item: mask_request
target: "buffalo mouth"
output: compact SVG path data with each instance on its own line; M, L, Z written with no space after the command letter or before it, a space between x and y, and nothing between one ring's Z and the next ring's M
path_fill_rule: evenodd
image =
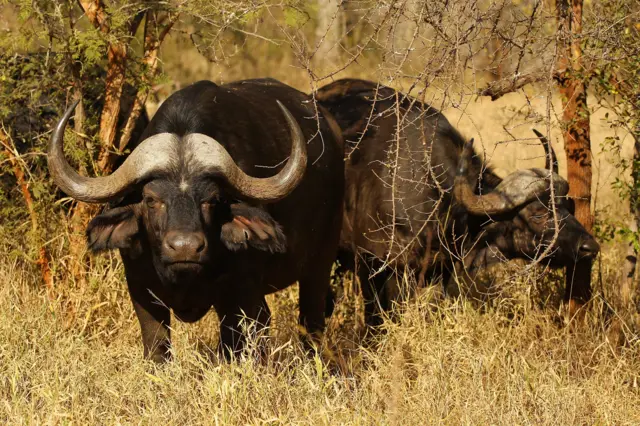
M551 256L551 261L554 266L559 267L570 266L582 261L593 261L597 256L599 251L598 249L586 250L579 248L570 247L564 249L560 247L556 247L553 254Z
M205 265L203 262L186 260L181 260L179 261L171 261L166 263L166 267L173 272L180 273L197 273L203 270Z

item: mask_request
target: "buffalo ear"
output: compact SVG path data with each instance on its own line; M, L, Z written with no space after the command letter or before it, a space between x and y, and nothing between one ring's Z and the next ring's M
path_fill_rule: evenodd
M286 250L286 237L283 232L281 225L276 222L266 211L258 207L254 207L243 204L235 204L231 206L231 215L230 220L222 225L221 234L221 240L229 250L235 251L246 249L250 246L259 250L275 253L284 253Z
M108 210L92 219L87 228L86 233L89 249L94 252L98 252L113 249L135 249L139 248L140 243L138 239L139 227L137 209L135 205L131 206L118 207Z

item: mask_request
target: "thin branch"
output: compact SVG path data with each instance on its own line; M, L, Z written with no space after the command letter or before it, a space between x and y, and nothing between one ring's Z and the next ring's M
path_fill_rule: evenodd
M496 100L507 94L515 92L530 84L540 82L546 80L547 76L543 72L537 73L531 73L520 76L515 76L512 78L499 80L489 84L487 87L478 92L478 96L490 96L492 101Z
M141 78L141 85L145 89L139 89L130 113L121 135L118 145L118 151L122 153L130 141L136 123L146 102L149 92L148 87L155 76L157 72L158 60L158 52L165 38L178 19L180 14L170 14L167 23L157 36L159 24L155 12L148 11L145 27L144 57L142 61L146 67L146 69Z

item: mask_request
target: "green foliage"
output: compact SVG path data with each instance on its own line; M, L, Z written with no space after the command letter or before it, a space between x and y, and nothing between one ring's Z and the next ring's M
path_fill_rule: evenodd
M122 37L125 28L114 28L113 34L107 36L93 27L76 2L65 0L59 2L8 0L3 2L2 12L11 28L1 37L0 70L0 123L10 148L14 147L19 158L19 166L27 179L37 217L38 235L31 235L31 221L24 197L14 175L13 165L7 160L0 163L0 236L11 246L6 253L20 254L19 258L33 259L40 246L53 240L59 233L70 203L55 204L62 197L48 175L45 153L52 127L68 104L74 91L81 88L85 115L81 135L71 129L67 131L65 149L67 157L74 167L90 173L100 145L97 138L105 88L108 41L114 37ZM123 8L109 1L113 7L109 11L110 25L125 25L138 10L133 4ZM138 68L142 51L132 48L129 63L132 69ZM136 95L129 90L128 96Z
M107 45L104 39L100 35L98 31L94 29L83 31L78 31L74 33L74 38L70 44L70 47L73 52L72 56L75 61L81 61L86 66L97 65L104 61Z
M619 136L610 137L601 142L604 151L612 154L614 165L621 174L613 181L612 188L621 199L630 202L630 211L636 221L640 220L640 78L640 5L636 2L629 2L622 0L607 0L593 4L594 12L591 16L590 29L599 37L587 37L584 42L587 54L595 61L591 77L591 86L600 104L612 111L614 114L607 113L605 118L611 127L629 134L635 146L634 158L624 158L622 150L624 139ZM636 251L640 251L640 243L637 233L624 223L609 223L603 235L612 238L616 236L634 245Z
M309 15L297 7L289 6L291 7L285 7L283 15L285 24L290 27L295 28L301 28L309 19Z

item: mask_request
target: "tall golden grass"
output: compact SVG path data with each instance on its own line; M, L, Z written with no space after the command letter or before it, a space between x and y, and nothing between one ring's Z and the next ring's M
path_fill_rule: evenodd
M266 363L257 362L250 350L243 358L227 364L216 357L217 323L214 312L194 326L173 322L175 361L160 367L143 360L137 321L126 292L121 264L114 255L97 260L88 278L89 286L80 288L70 281L56 281L56 297L50 298L40 285L37 271L3 257L0 266L0 418L1 424L290 424L638 424L640 420L640 341L633 328L634 318L612 311L605 296L615 288L619 272L615 267L604 268L600 287L583 323L565 324L554 298L544 296L548 284L543 281L499 283L506 290L479 308L461 300L439 300L429 288L400 309L397 321L385 323L385 330L365 345L354 331L361 326L353 296L342 300L329 326L327 344L334 350L314 356L305 355L296 339L297 295L295 288L269 297L274 317L270 345L272 354ZM604 254L607 265L614 265L619 255L611 250Z

